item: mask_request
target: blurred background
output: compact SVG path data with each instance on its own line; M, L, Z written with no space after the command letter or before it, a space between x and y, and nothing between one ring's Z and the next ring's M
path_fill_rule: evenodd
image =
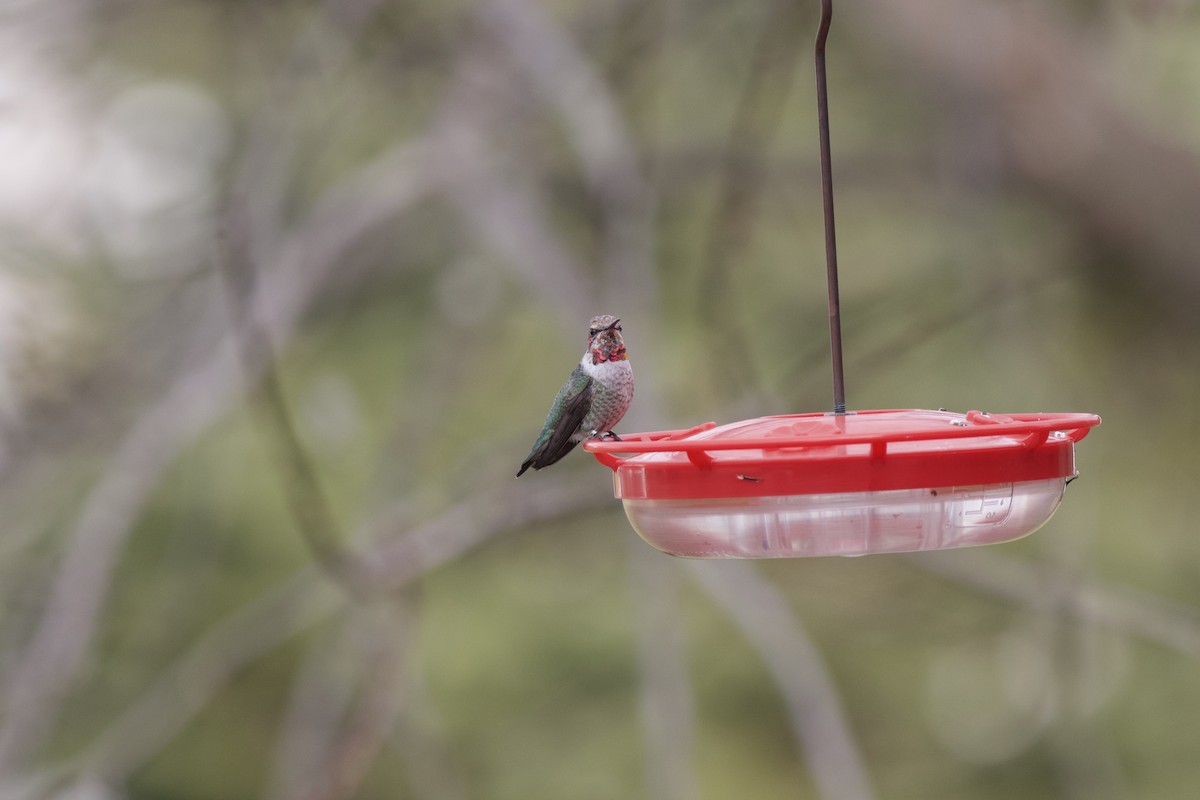
M1200 548L1196 508L1200 428L1200 8L1184 0L915 0L888 4L837 0L828 51L849 407L1098 412L1105 423L1077 448L1081 477L1044 530L1014 545L907 556L707 564L670 559L639 542L612 496L609 472L579 450L551 469L513 480L557 389L579 357L592 314L620 315L639 386L621 432L831 408L812 44L818 4L780 0L328 0L5 0L0 22L0 798L513 798L1180 798L1194 796L1200 752Z

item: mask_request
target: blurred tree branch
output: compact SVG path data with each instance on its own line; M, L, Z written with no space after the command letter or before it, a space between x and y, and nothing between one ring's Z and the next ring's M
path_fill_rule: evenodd
M255 399L268 449L273 452L284 482L288 508L301 535L318 565L352 598L365 599L358 560L345 543L338 523L294 424L285 395L271 341L242 299L255 297L256 271L248 254L250 245L245 227L240 225L239 214L246 212L235 199L226 218L224 235L220 237L216 269L224 283L233 323L233 331L249 394Z
M913 554L907 558L911 563L940 576L1011 603L1058 610L1080 620L1118 630L1127 635L1167 647L1191 658L1200 658L1200 611L1173 604L1160 597L1137 592L1128 588L1067 577L1050 567L980 550L965 550L957 552Z
M37 749L53 725L62 698L93 637L115 562L143 507L178 454L231 407L242 381L233 339L227 336L203 365L184 364L171 387L134 425L111 458L106 471L90 492L73 527L66 552L50 590L49 599L33 637L4 684L3 700L5 712L0 730L0 773L13 769ZM390 150L334 187L319 201L306 220L286 236L250 305L274 340L286 342L301 316L338 265L341 253L361 236L417 200L428 190L428 175L414 168L412 145Z
M301 796L313 800L337 800L354 796L391 731L406 699L403 694L404 673L413 667L406 663L409 639L406 628L413 623L403 603L377 603L366 609L356 609L352 613L361 673L356 701L324 752L317 754L317 763L323 767Z
M334 749L333 742L350 706L358 682L362 680L358 663L363 655L362 633L367 626L359 621L360 606L328 625L330 629L315 632L307 644L305 656L293 674L288 703L280 718L278 734L275 739L271 768L264 795L271 800L288 800L305 795L309 787L319 784L327 760L326 755Z
M867 768L841 704L838 691L828 673L818 650L801 626L782 595L749 563L737 561L688 561L692 574L714 600L723 608L761 657L782 695L796 742L822 796L828 800L863 800L874 796Z
M586 269L553 231L534 186L526 176L500 170L493 146L483 133L503 126L506 109L499 101L511 89L502 82L503 74L482 41L468 51L461 62L432 137L438 144L439 156L450 168L443 187L473 234L490 249L502 257L515 273L551 300L558 312L557 318L564 329L572 329L592 315L589 300L596 292Z
M967 96L993 111L1010 170L1057 207L1080 232L1082 241L1100 242L1126 255L1120 262L1104 261L1103 268L1122 271L1127 281L1151 289L1161 306L1171 310L1176 321L1192 326L1200 293L1200 226L1195 224L1195 209L1200 208L1200 154L1154 129L1134 103L1116 93L1115 67L1100 48L1070 28L1059 12L1035 3L1003 3L992 0L915 0L901 4L848 4L855 25L897 55L895 64L919 68L932 91L946 97Z
M646 740L647 795L658 800L685 800L701 796L692 763L695 713L691 681L688 674L678 587L679 564L653 551L638 539L630 538L630 569L637 610L637 639L641 684L641 707Z
M639 172L635 147L615 98L597 71L561 27L552 23L540 3L529 0L489 0L482 5L480 15L490 31L505 45L508 53L557 114L579 160L592 195L600 201L604 212L604 295L625 297L626 291L616 292L617 287L642 287L642 292L633 292L647 310L658 307L653 278L653 216L648 189Z
M306 568L216 624L158 677L152 686L100 735L79 761L80 769L120 783L169 741L241 669L320 620L345 607L347 597L334 591L315 568ZM611 505L611 493L606 486L582 485L568 479L548 479L536 487L513 494L507 474L503 482L400 536L386 530L376 533L379 541L365 550L364 562L372 566L371 586L394 592L499 534L546 521L566 518ZM377 523L371 523L356 540L377 531ZM392 516L389 509L378 516L385 522Z
M712 346L723 355L715 360L723 372L709 377L715 387L745 391L745 387L762 385L752 354L739 313L731 298L731 277L752 241L759 205L766 186L771 144L783 112L797 62L808 53L799 34L812 17L808 5L792 0L772 0L766 4L760 35L751 55L751 67L740 96L720 164L720 180L717 202L710 224L699 277L696 316L711 334Z

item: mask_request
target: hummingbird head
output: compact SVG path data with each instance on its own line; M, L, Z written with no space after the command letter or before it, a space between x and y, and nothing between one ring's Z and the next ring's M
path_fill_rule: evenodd
M621 361L627 359L626 350L621 333L620 319L610 315L600 315L592 318L589 328L588 341L588 351L592 356L592 363L597 364L607 361Z

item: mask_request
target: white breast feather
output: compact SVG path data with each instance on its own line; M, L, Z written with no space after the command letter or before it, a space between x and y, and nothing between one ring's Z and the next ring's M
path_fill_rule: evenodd
M584 355L580 363L585 373L597 381L608 386L619 380L623 373L630 371L629 361L607 361L597 364L593 363L590 352Z

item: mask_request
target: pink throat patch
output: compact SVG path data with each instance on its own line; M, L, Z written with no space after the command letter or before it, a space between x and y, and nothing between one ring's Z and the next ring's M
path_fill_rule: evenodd
M592 348L593 363L597 364L609 361L622 361L627 360L626 348L621 346L610 353L606 354L602 348Z

